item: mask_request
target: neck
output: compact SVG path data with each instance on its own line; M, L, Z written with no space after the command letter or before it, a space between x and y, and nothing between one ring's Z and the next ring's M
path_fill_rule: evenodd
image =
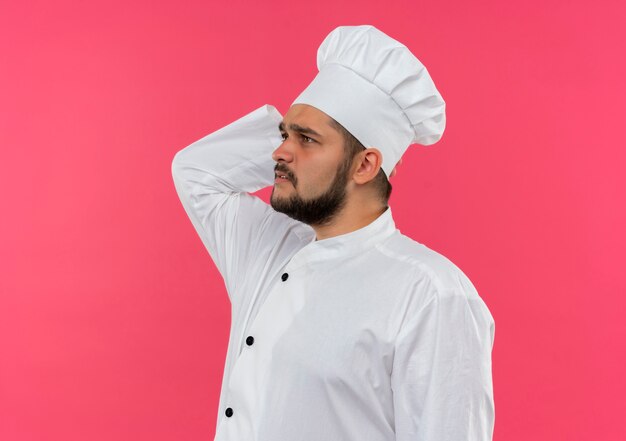
M377 204L371 204L371 198L368 204L363 201L353 201L346 204L343 209L339 211L329 224L323 225L310 225L316 231L316 240L321 240L344 234L346 234L364 227L368 225L379 217L388 207Z

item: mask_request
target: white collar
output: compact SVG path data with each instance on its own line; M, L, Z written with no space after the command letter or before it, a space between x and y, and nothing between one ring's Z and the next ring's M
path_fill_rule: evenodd
M320 240L317 240L314 232L310 242L298 251L292 258L286 267L289 269L294 269L303 265L321 262L362 252L366 249L372 247L383 240L387 238L396 231L395 223L393 219L390 206L381 215L372 222L364 227L351 232Z

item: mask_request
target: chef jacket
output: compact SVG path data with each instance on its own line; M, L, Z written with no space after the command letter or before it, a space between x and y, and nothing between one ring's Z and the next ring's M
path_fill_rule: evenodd
M491 368L491 354L494 338L494 320L472 283L449 259L404 235L395 226L390 207L366 227L344 234L316 241L314 229L277 211L251 193L273 184L275 163L270 156L282 141L278 126L283 118L273 106L265 105L177 152L172 163L173 182L184 209L224 279L231 306L231 326L218 411L215 441L484 441L493 439L494 411Z

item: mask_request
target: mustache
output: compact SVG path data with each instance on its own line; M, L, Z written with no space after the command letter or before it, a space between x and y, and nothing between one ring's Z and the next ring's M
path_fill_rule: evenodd
M276 172L280 172L286 174L288 178L291 182L295 183L296 179L292 172L283 164L279 163L275 165L274 170Z

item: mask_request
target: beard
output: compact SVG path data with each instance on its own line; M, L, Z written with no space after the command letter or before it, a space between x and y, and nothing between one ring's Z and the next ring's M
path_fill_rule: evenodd
M349 161L343 161L338 168L334 177L327 190L317 197L310 199L305 199L297 194L293 194L286 198L274 197L275 186L270 197L270 204L277 212L281 212L294 219L311 226L328 225L339 211L345 206L347 198L346 186L348 181L348 172L351 165ZM297 185L297 181L287 169L279 164L276 165L275 170L286 172L295 189Z

